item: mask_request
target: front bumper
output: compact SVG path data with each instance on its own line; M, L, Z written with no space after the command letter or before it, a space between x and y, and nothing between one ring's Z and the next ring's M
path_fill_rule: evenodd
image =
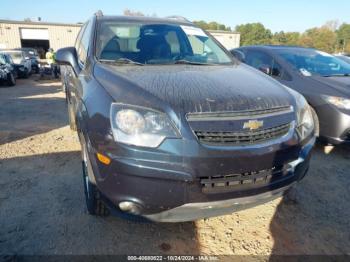
M145 215L146 218L152 221L159 222L181 222L190 221L230 214L242 210L254 207L273 200L282 196L285 192L296 184L298 180L302 179L305 176L308 169L308 160L305 160L302 156L296 160L290 163L290 172L293 173L299 177L299 179L285 186L274 189L260 194L224 200L207 202L192 203L188 203L178 207L155 214ZM307 166L306 168L305 161L307 161Z
M315 138L310 138L308 142L302 145L297 140L294 134L288 139L284 138L280 143L275 141L270 144L252 146L251 148L225 149L208 147L200 145L195 141L186 141L185 151L181 140L168 141L159 148L151 152L125 146L119 146L117 150L104 146L96 150L90 144L89 153L94 171L96 184L101 192L112 205L118 209L118 203L125 201L131 201L140 207L140 214L150 220L164 222L173 222L186 221L227 214L265 202L279 196L292 185L303 178L307 172L312 148L315 142ZM288 166L287 174L284 178L277 181L259 185L242 185L233 190L210 193L204 192L200 181L202 176L232 172L243 172L266 169L283 164ZM99 163L94 155L97 151L109 156L112 160L111 164L107 166Z
M159 222L176 222L195 221L195 220L225 215L235 212L253 207L273 200L277 198L282 196L288 189L295 185L295 183L290 184L290 185L260 194L256 195L226 200L209 202L199 203L191 203L185 204L179 207L159 213L150 215L145 215L146 218L152 221Z
M333 106L328 104L324 104L324 105L317 107L316 110L319 117L320 127L320 139L335 145L342 144L350 144L350 114L343 111Z

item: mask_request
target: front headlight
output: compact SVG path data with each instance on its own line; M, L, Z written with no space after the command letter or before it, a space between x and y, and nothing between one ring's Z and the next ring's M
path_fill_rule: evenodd
M329 103L337 107L338 108L343 109L350 110L350 99L345 98L341 97L331 96L323 95L322 97Z
M314 133L314 122L313 115L311 109L306 100L303 96L298 93L296 93L297 111L297 131L301 139L302 140L303 140L309 136L313 131Z
M141 107L116 103L111 104L111 113L110 117L112 130L115 141L118 142L137 146L150 147L154 148L159 146L163 142L165 138L179 138L180 136L176 128L166 114L154 110Z
M297 132L301 139L302 140L303 140L309 136L310 134L314 132L315 127L313 115L310 107L308 103L304 97L299 93L288 87L284 85L285 88L295 97L296 101L297 124L296 128Z

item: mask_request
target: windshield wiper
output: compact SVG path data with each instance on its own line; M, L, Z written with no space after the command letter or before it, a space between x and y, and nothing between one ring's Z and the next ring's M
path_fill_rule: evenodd
M130 64L135 65L144 66L144 64L137 62L127 58L118 58L120 59L113 60L103 59L99 59L100 62L112 63L123 64Z
M183 59L179 60L175 60L174 64L182 64L197 65L215 65L217 64L209 63L204 63L191 61Z
M323 75L323 77L345 77L343 76L347 77L350 76L350 73L345 73L343 74L337 74Z

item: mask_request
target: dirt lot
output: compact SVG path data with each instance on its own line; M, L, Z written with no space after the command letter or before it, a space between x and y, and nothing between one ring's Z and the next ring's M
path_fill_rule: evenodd
M98 218L87 215L84 203L79 146L76 134L70 131L67 122L64 96L58 82L37 82L32 79L18 81L18 85L11 88L0 88L0 254L203 254L338 254L350 254L350 148L316 146L309 174L297 188L297 203L290 203L282 198L258 207L226 216L193 223L169 224L139 224L114 217Z

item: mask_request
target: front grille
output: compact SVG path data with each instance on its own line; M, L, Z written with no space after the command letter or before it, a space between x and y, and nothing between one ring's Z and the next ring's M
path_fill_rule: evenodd
M287 134L290 129L291 125L290 123L282 125L276 127L262 130L258 131L236 132L209 132L195 131L196 136L201 143L208 144L216 144L223 145L221 144L230 145L240 145L253 144L263 142L281 137Z
M204 121L208 120L212 121L223 120L236 120L241 118L246 119L260 117L264 117L273 115L284 114L288 113L293 112L293 107L289 106L284 106L282 107L277 107L268 109L260 110L233 111L231 112L211 112L205 113L207 112L195 113L188 113L186 117L189 122L194 121Z
M200 183L202 187L202 193L212 193L229 192L237 190L242 190L245 188L250 188L258 186L262 186L281 181L283 179L285 179L293 174L288 171L288 165L284 166L274 167L273 168L254 172L249 172L238 174L220 175L200 178Z

